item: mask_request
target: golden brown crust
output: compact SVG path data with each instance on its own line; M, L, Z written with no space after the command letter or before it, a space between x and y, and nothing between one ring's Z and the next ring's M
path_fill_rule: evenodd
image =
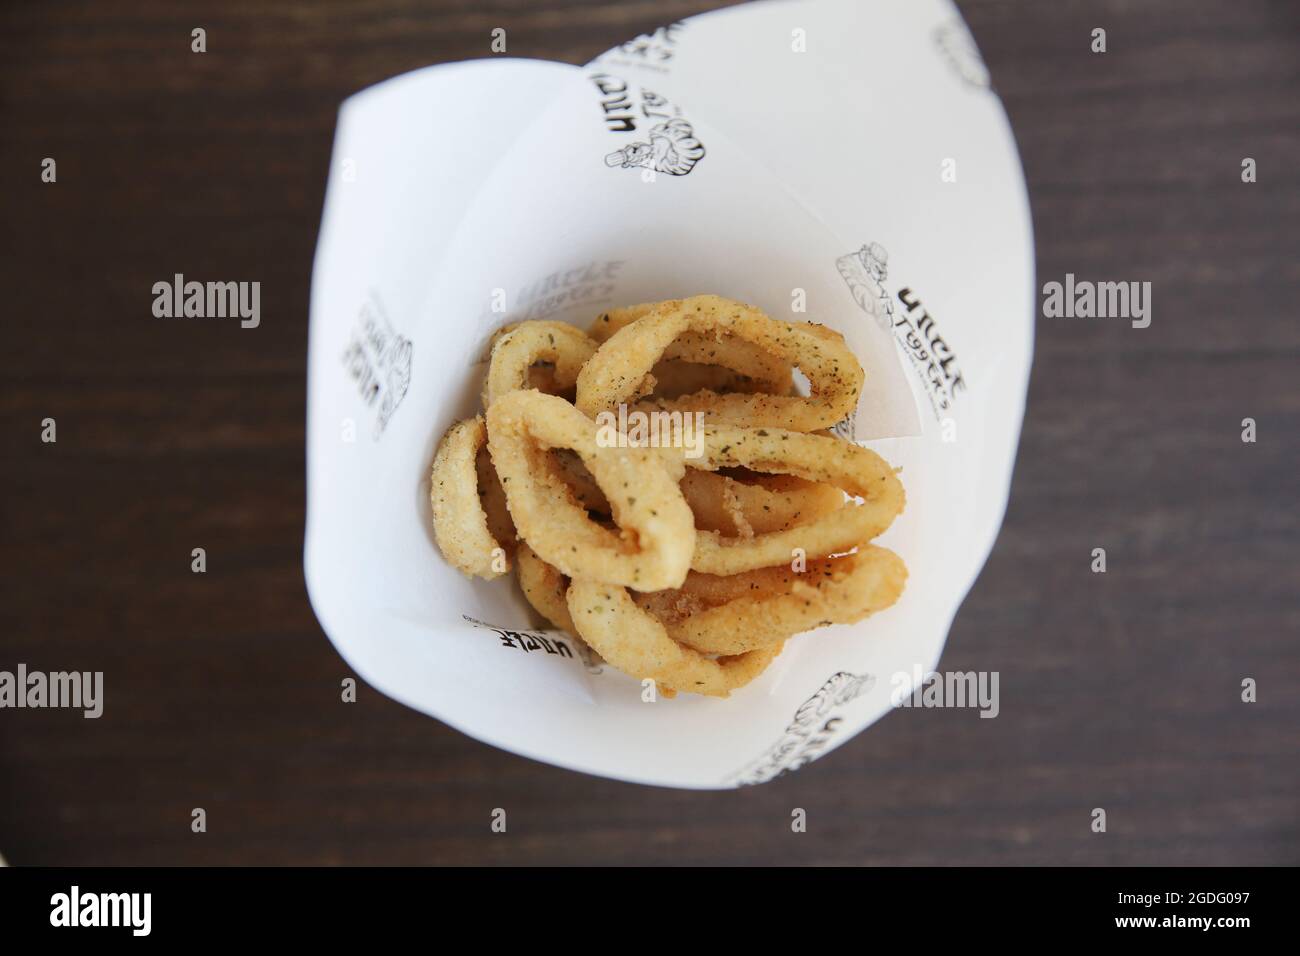
M707 336L732 335L781 361L798 367L811 384L811 397L792 396L782 391L755 394L702 392L673 399L659 399L652 404L662 411L704 411L711 420L752 427L769 426L801 431L813 431L834 426L855 408L864 378L863 370L840 336L829 330L772 319L756 308L717 296L707 295L664 302L611 335L579 373L576 405L589 416L636 401L642 393L641 385L654 366L685 333Z
M498 398L487 412L489 447L502 481L513 520L521 535L539 556L566 574L648 591L680 585L688 571L695 538L694 520L663 454L653 449L603 446L597 440L597 425L564 400L534 391L513 391ZM551 448L569 448L578 454L609 502L618 533L601 526L548 478L546 451Z
M723 697L757 678L793 636L825 625L853 623L896 602L907 572L897 555L869 543L903 509L903 489L892 469L878 455L825 431L855 406L863 372L837 332L819 326L775 321L757 310L713 295L614 309L598 318L589 336L564 322L532 321L509 324L494 334L483 398L487 414L452 425L439 444L432 467L430 496L436 541L448 561L467 574L493 579L514 564L525 600L553 627L569 632L615 667L641 680L652 679L664 698L681 691ZM591 415L621 402L643 411L701 411L707 416L688 458L680 448L611 447ZM810 398L792 395L792 369L797 365L813 384Z
M509 556L504 546L489 529L488 517L480 500L476 458L486 439L483 417L477 416L452 425L440 441L431 470L430 495L435 537L442 552L449 562L467 575L493 579L509 571Z

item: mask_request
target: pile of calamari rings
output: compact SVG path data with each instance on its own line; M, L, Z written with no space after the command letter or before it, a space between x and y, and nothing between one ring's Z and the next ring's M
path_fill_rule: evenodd
M750 306L712 294L608 310L585 332L563 321L524 321L505 326L493 336L482 400L485 413L450 426L437 448L431 472L431 502L435 537L445 559L465 574L493 580L516 568L522 593L547 623L579 638L610 665L642 681L651 680L665 697L685 692L722 697L754 680L781 652L787 639L820 627L857 622L896 603L906 581L906 567L895 553L871 543L903 509L905 492L893 468L876 453L828 432L856 408L865 373L840 335L824 326L776 320ZM672 423L653 440L627 426L634 413ZM797 394L794 370L807 379L809 395Z

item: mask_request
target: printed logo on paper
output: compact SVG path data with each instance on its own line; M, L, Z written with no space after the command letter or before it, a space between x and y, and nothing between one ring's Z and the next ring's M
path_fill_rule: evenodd
M501 646L529 653L540 652L574 660L574 652L567 641L558 636L565 632L553 631L513 630L490 624L466 615L461 615L465 621L477 627L492 631L498 636ZM603 670L603 660L597 657L584 642L575 642L578 649L578 658L589 673L600 674Z
M939 26L934 32L934 41L941 57L966 85L975 89L991 89L991 77L972 35L964 22L959 20Z
M387 317L382 302L374 291L362 306L352 331L349 344L342 355L342 364L354 382L364 403L374 414L373 436L379 439L410 388L413 347L411 340L398 333Z
M608 51L599 58L599 63L622 67L646 69L666 74L670 72L677 52L676 47L682 31L686 29L686 23L676 22L659 28L652 33L641 35Z
M619 298L616 294L620 271L626 263L622 260L594 260L580 263L531 279L523 287L496 290L486 309L479 314L479 326L488 336L479 352L479 365L490 359L489 337L504 324L528 320L544 319L556 315L587 311L593 316Z
M842 713L845 706L870 690L875 685L875 677L869 674L857 675L842 671L834 674L810 697L799 706L781 738L758 759L727 779L735 781L738 786L758 785L796 771L825 753L843 719Z
M705 146L696 138L693 125L683 117L681 109L654 92L607 73L594 73L590 78L600 96L599 104L607 131L624 142L619 149L604 155L606 167L625 169L639 169L676 176L688 175L705 156Z
M967 384L955 353L941 335L937 323L911 288L900 289L897 296L905 311L897 311L885 284L888 278L888 252L880 243L869 242L856 251L837 260L836 266L857 303L882 329L891 329L899 347L907 357L922 384L936 419L941 419L952 410L959 394L966 390Z

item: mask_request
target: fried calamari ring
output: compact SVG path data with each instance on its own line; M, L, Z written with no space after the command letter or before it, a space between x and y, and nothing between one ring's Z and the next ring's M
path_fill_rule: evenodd
M489 409L494 401L507 392L530 388L535 364L545 362L552 366L549 386L556 393L573 387L582 368L595 352L597 345L579 329L569 324L555 321L526 321L514 324L493 340L490 363L482 398L484 407Z
M790 474L807 481L829 484L863 500L861 504L847 504L810 522L755 535L750 538L726 538L714 531L698 531L692 569L710 574L729 575L758 568L788 565L797 548L809 559L848 551L884 532L904 507L905 492L892 467L876 453L853 443L834 438L770 428L751 429L708 425L703 428L703 455L685 461L690 467L711 470L738 466L765 473Z
M487 414L489 448L505 489L511 515L520 534L540 557L568 576L647 590L679 586L686 577L694 547L694 519L677 484L682 474L671 469L669 457L657 449L602 446L597 440L598 426L563 399L530 390L509 392L496 399ZM585 510L547 478L546 453L550 448L568 448L576 452L608 500L619 533L592 522Z
M553 626L575 635L577 632L566 602L566 595L570 582L558 569L542 560L526 543L521 543L516 556L519 583L527 601L541 616Z
M648 314L663 303L660 302L648 302L608 310L597 317L588 330L588 335L598 343L602 343L624 327Z
M819 518L842 507L845 500L844 492L833 485L808 481L789 475L758 475L744 481L710 471L688 469L681 483L681 488L695 516L697 529L718 532L729 537L752 538L754 534L782 530L795 524Z
M452 565L467 575L493 579L509 570L509 557L504 547L489 529L488 517L480 500L476 458L487 437L483 417L477 416L453 425L441 439L432 465L430 481L430 497L436 541L443 554Z
M561 393L574 387L578 371L597 346L579 330L565 323L548 321L523 321L502 326L491 338L490 367L482 395L485 408L501 395L511 391L533 388L548 394ZM603 494L577 456L568 450L556 450L552 455L549 470L561 478L584 508L608 513L609 508Z
M637 679L653 679L661 688L722 697L754 680L780 652L783 645L779 642L736 656L711 659L691 648L682 646L669 637L665 628L654 616L638 607L625 589L588 580L575 579L568 589L567 604L579 636L611 665Z
M745 393L760 392L771 389L770 385L720 365L693 362L682 359L664 359L655 365L650 376L653 380L651 390L647 394L653 399L673 399L706 390L718 393L740 392Z
M776 644L796 634L831 624L851 624L896 603L908 575L903 561L890 550L865 544L856 553L808 561L805 570L797 573L787 565L722 577L692 572L680 589L635 596L636 603L660 619L671 639L702 652L727 655L739 654Z
M718 332L707 333L686 331L664 351L664 360L677 360L706 365L716 365L733 370L745 380L753 383L753 389L777 395L790 395L793 389L792 364L778 358L761 347L739 336Z
M689 390L765 392L787 396L793 388L792 363L781 359L741 336L719 330L685 332L668 345L653 372L663 392L666 367L669 363L680 362L727 368L733 372L732 382L747 386L739 389L728 387L728 380L724 379L720 387L704 382ZM618 331L673 300L658 303L645 303L602 313L587 333L593 341L602 344Z
M571 399L574 388L574 383L570 383L567 388L557 383L554 364L546 362L538 362L529 369L527 386L549 394L560 394ZM513 322L497 328L490 337L482 363L486 365L490 363L492 350L500 339L520 326L522 322ZM484 378L484 388L479 392L482 399L486 385L486 372Z
M488 531L499 543L509 555L513 555L517 542L517 534L509 513L505 494L493 464L484 439L484 444L480 446L476 456L476 469L478 485L478 495L486 520Z
M589 416L638 399L642 383L669 346L687 332L715 335L728 332L797 367L809 380L812 394L807 397L778 394L720 394L705 392L655 403L662 410L705 411L712 419L749 427L769 426L807 432L833 426L854 409L864 378L863 370L840 336L828 330L809 331L810 326L778 321L755 308L716 296L709 295L668 301L616 332L597 351L579 373L576 405Z

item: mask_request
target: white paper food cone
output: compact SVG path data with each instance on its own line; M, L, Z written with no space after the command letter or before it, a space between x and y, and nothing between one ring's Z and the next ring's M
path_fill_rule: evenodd
M966 259L948 260L909 245L930 241L930 230L859 217L893 215L879 198L844 200L857 214L818 206L830 197L894 189L932 195L939 184L835 182L815 153L800 171L740 138L751 132L720 104L697 110L691 89L650 92L643 78L615 74L611 62L589 69L495 61L428 71L352 99L342 112L313 288L310 368L307 578L314 606L329 636L354 668L378 689L498 747L585 772L654 784L706 788L761 782L796 768L839 745L889 709L894 675L936 664L951 618L987 552L1003 509L1027 374L1031 272L1022 185L1000 214L1021 219L994 253L971 252L982 266L998 257L997 278L1010 282L998 324L980 333L1004 336L999 351L974 334L992 310ZM707 291L753 302L780 318L811 318L843 331L870 374L856 433L902 469L909 507L880 542L900 553L912 575L898 605L853 627L831 627L792 641L766 674L725 701L688 696L645 703L639 682L584 659L577 641L553 634L523 633L532 617L512 583L469 581L441 560L429 524L427 468L445 427L477 410L485 338L504 322L546 316L586 324L605 307ZM918 312L944 302L943 335L966 383L937 410L922 376L939 345ZM871 247L842 236L889 237L925 299L910 311ZM344 157L377 175L357 191L339 177ZM731 14L730 43L750 15L762 20L774 5L756 3ZM849 118L874 124L870 104L859 98ZM906 333L920 336L904 361L893 341ZM512 135L495 138L476 117L486 115ZM948 228L946 205L934 213L933 232ZM1019 177L1014 148L999 157ZM1005 146L1000 109L991 132ZM918 72L950 68L935 59Z

